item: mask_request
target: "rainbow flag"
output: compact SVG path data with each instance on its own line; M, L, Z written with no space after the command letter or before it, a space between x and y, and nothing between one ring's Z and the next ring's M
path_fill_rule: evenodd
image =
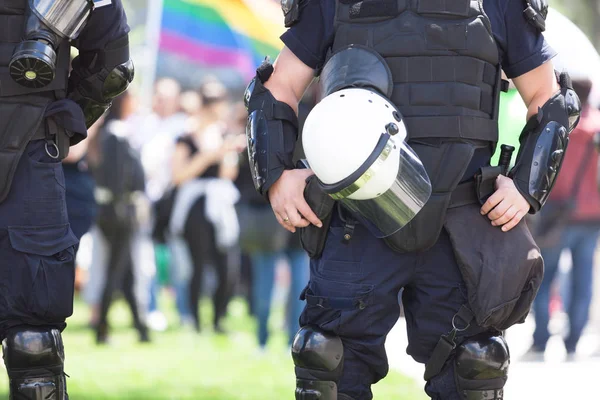
M182 57L188 61L212 68L233 68L245 76L252 76L256 67L267 55L274 59L283 46L278 37L285 31L283 23L258 15L256 7L251 7L243 0L164 0L159 51Z

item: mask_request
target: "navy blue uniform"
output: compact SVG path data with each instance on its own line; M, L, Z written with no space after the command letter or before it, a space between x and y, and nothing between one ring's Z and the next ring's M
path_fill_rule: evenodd
M77 239L70 228L65 201L65 181L61 162L47 155L45 140L34 140L29 143L17 166L8 196L0 205L0 289L0 340L4 338L10 328L23 325L40 326L62 330L66 326L65 319L72 314L75 270L74 249ZM81 51L101 49L108 43L125 35L129 31L121 0L112 0L109 5L105 0L92 14L84 30L74 44ZM74 142L86 136L84 115L78 105L66 98L50 104L46 110L45 117L53 115L58 124L79 136Z
M440 337L452 330L452 319L462 305L467 304L466 289L447 233L443 231L437 243L427 251L416 254L400 254L393 251L381 240L374 238L363 226L357 226L352 239L344 244L344 224L335 211L322 258L311 261L311 279L303 295L306 299L307 305L301 317L301 326L314 325L340 336L344 345L344 373L338 384L339 392L359 400L372 399L370 386L384 377L389 370L384 346L385 338L399 317L398 293L404 288L402 299L405 310L409 342L407 351L417 362L424 363L428 361ZM503 69L509 78L518 77L538 67L552 58L555 54L538 31L523 18L523 2L519 0L484 0L484 9L491 22ZM328 0L311 0L302 7L300 21L289 29L282 37L283 42L302 62L318 71L324 63L334 35L335 2ZM459 399L452 372L447 370L428 382L427 393L434 398ZM489 164L491 154L488 149L475 154L465 176L472 177L479 168ZM460 334L466 337L480 333L481 329L475 326Z

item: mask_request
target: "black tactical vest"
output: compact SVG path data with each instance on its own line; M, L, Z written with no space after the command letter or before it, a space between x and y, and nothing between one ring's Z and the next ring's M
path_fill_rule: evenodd
M476 148L490 146L493 150L498 139L498 111L501 76L498 49L493 36L490 22L483 9L482 0L336 0L335 34L332 53L356 43L375 50L383 57L391 70L394 87L391 100L400 110L407 128L410 144L420 157L432 182L433 192L430 200L413 221L398 233L387 239L388 244L397 251L404 252L423 250L435 244L442 228L452 195L466 171Z
M45 110L49 103L66 96L70 61L70 47L68 42L63 42L57 52L57 60L56 75L53 81L45 87L38 89L29 89L14 82L9 73L8 66L15 47L23 39L25 27L25 8L28 0L2 0L0 4L0 203L8 193L14 172L23 151L29 141L42 135L44 127L42 123Z
M337 5L333 52L350 44L361 44L372 48L383 56L391 70L394 83L394 91L391 99L404 116L410 138L445 137L487 140L495 143L498 137L497 116L500 74L498 50L491 30L490 22L483 10L482 0L366 0L362 1L338 0Z

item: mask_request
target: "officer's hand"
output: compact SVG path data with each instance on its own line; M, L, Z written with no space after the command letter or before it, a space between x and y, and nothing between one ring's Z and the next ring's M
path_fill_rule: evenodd
M285 229L291 232L295 232L297 228L305 227L312 224L322 228L322 223L314 213L304 199L304 190L306 186L306 179L310 176L314 174L310 169L285 170L280 178L272 185L268 192L269 199L273 210L278 221Z
M505 233L515 227L527 213L530 209L530 205L517 189L512 179L501 175L496 179L496 191L486 202L481 209L481 215L487 215L492 222L492 226L502 226L502 229Z

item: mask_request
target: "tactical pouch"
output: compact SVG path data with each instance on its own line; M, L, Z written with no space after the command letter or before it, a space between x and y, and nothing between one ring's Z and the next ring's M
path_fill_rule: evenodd
M518 225L508 232L504 232L498 227L493 227L486 216L480 216L479 205L472 204L461 207L448 209L444 226L449 235L461 274L466 284L469 305L479 326L503 330L517 323L522 323L528 314L532 303L542 282L543 272L543 261L538 248L525 222L521 221Z
M320 258L326 241L335 203L331 197L322 191L318 184L315 174L306 179L307 185L304 191L304 196L307 203L323 224L321 228L311 225L300 229L300 234L301 244L303 248L308 254L310 258Z
M498 166L494 167L488 166L486 167L482 167L476 175L476 186L477 194L480 204L483 205L487 200L495 191L495 184L498 177L502 172L502 167Z
M469 164L475 150L476 146L470 143L452 142L441 142L436 144L421 142L409 142L410 146L414 149L423 163L432 183L432 194L425 206L412 221L395 234L384 239L389 247L398 252L402 253L427 250L436 243L441 232L446 213L451 201L452 194L457 187Z
M0 203L4 200L9 193L13 177L20 159L27 145L34 137L39 139L43 138L43 130L40 129L43 118L45 108L45 104L21 103L15 103L8 101L2 101L0 104L1 111L0 116Z

